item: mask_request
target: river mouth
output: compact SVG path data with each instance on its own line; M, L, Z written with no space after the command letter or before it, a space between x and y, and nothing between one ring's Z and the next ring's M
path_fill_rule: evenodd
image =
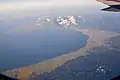
M56 26L54 27L42 27L35 30L25 31L19 32L15 32L16 30L10 28L8 29L4 29L1 27L4 31L1 32L0 39L1 37L0 44L0 67L1 65L0 70L2 72L11 69L17 68L29 65L38 63L44 60L50 59L64 54L66 53L73 52L83 47L87 44L87 41L88 37L79 32L77 32L71 29L67 29L60 27L56 27Z

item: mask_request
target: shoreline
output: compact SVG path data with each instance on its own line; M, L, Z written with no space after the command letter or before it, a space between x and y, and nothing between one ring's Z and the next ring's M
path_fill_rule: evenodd
M31 72L37 72L41 74L43 74L45 72L49 72L53 70L59 66L61 66L66 63L66 62L70 60L75 59L78 57L83 56L87 56L85 55L90 54L86 52L89 51L93 48L98 47L103 45L105 40L110 38L113 37L118 36L119 34L107 31L103 31L95 29L84 29L72 28L76 31L80 32L84 35L88 36L87 44L83 47L74 52L72 52L65 54L61 56L60 56L50 59L43 61L37 64L35 64L28 66L12 70L7 71L2 74L4 74L8 76L12 77L12 72L15 70L19 70L19 79L22 80L26 80L29 76Z

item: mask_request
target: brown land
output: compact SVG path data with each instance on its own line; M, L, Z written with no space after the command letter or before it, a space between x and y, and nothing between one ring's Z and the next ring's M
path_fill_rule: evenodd
M53 70L59 66L63 65L65 63L70 60L74 59L81 56L84 56L90 53L87 52L89 51L93 48L101 46L104 46L105 45L104 42L106 39L113 37L120 35L119 34L107 31L103 31L94 29L76 29L78 28L74 29L76 28L73 29L84 34L85 35L87 35L89 37L87 41L87 45L86 45L82 48L81 48L78 50L77 51L62 55L63 56L60 56L47 60L41 62L37 64L35 64L28 66L16 69L20 71L19 74L19 79L22 80L27 80L27 79L29 76L31 72L39 72L41 74L45 72L49 72ZM14 70L11 70L7 71L4 73L5 75L12 76Z

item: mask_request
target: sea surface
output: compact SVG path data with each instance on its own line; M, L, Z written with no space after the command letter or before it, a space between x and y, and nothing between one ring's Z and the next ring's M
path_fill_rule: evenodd
M44 60L45 60L56 57L57 56L63 55L63 54L75 51L82 47L86 45L88 37L82 34L83 33L75 32L75 31L71 29L67 29L56 25L45 25L38 27L40 26L35 26L35 22L27 23L31 20L27 20L28 22L25 22L23 18L23 23L22 20L14 21L15 22L10 21L4 22L4 21L0 23L0 72L6 71L7 70L21 67L29 65L38 63Z

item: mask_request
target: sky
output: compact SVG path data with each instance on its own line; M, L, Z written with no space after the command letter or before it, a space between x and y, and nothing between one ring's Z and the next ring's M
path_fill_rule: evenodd
M25 9L31 9L40 8L38 9L42 8L40 9L46 8L57 7L61 7L76 6L77 5L86 7L91 6L98 6L96 5L101 4L95 0L88 0L90 1L86 0L0 0L0 11L8 10L12 10Z
M90 10L91 12L91 9L94 9L93 12L95 12L95 8L97 10L99 11L102 7L103 9L105 5L101 3L96 1L97 0L0 0L0 16L2 20L7 19L11 19L16 18L23 17L27 15L27 16L44 14L48 14L55 11L61 12L65 12L64 8L65 9L66 8L67 10L67 8L71 9L71 8L73 9L75 5L75 10L77 5L77 9L78 9L84 12L85 10L85 12ZM69 12L68 10L67 12Z

